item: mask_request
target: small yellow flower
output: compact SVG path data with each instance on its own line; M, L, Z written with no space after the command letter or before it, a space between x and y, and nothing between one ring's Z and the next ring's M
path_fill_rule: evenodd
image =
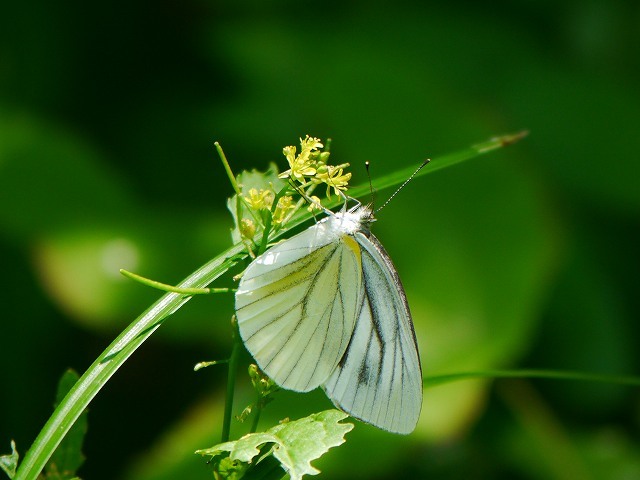
M308 135L306 135L305 139L300 139L301 149L301 154L304 152L311 152L315 150L320 149L324 146L319 138L311 137Z
M319 169L313 180L318 183L322 182L327 185L327 197L331 199L331 188L333 188L336 195L339 195L341 191L346 191L348 187L348 183L351 177L351 173L344 173L342 166L338 167L328 165ZM343 165L348 167L348 164Z
M296 147L294 146L287 146L283 148L283 153L285 156L287 160L290 167L293 168L293 165L295 165L296 159Z
M271 208L273 201L275 195L273 191L269 190L262 189L258 190L252 187L249 191L249 196L244 198L250 208L254 210L269 209Z
M276 224L281 224L286 217L287 212L296 207L293 203L293 198L290 196L284 196L279 199L274 213L273 214L273 222Z
M323 147L320 139L306 135L305 139L300 139L301 149L300 154L296 156L296 147L290 146L284 148L283 153L287 159L290 169L280 174L279 178L286 178L291 177L301 183L305 182L304 177L312 177L316 174L317 150Z

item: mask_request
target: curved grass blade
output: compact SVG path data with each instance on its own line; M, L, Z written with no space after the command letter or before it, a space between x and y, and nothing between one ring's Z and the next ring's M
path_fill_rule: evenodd
M101 355L94 362L69 392L53 413L34 442L18 469L15 480L34 480L42 470L45 464L69 430L90 402L112 376L143 342L161 325L163 321L188 301L192 297L173 293L168 293L163 296L123 331ZM196 271L178 285L183 288L203 288L223 274L243 258L239 254L245 249L244 245L240 244L234 246Z

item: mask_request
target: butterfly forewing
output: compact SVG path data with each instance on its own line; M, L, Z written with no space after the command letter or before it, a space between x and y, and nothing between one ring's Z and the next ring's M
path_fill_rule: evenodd
M324 386L325 391L335 404L351 415L373 425L392 432L407 434L414 430L418 420L422 403L422 377L417 345L410 313L402 285L390 258L378 240L370 233L358 232L355 237L362 248L363 296L353 335L344 356Z
M310 391L325 382L343 356L352 335L362 295L362 269L359 248L351 238L342 236L326 221L322 221L303 232L275 246L253 261L245 272L236 295L236 313L241 337L262 370L283 388L299 391Z

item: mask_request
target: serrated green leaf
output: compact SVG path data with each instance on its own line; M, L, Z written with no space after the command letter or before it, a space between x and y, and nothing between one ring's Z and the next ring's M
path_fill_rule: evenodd
M19 454L17 452L15 443L12 439L11 444L12 453L0 456L0 467L8 476L11 480L15 476L17 468L19 458Z
M289 474L292 480L299 480L305 475L314 475L321 473L309 463L320 457L331 448L344 443L344 435L353 429L353 424L338 423L349 415L337 410L327 410L298 420L278 425L262 433L249 434L236 441L222 443L211 448L197 451L199 455L215 457L229 453L220 463L238 461L248 465L258 456L265 445L273 444L272 454ZM234 463L233 475L237 475L240 467ZM256 462L256 466L264 459L260 458ZM223 478L242 478L235 476L222 477Z
M85 458L81 450L87 429L87 412L85 410L72 427L67 435L60 444L45 467L45 478L48 480L73 480L77 478L76 473L84 462ZM67 370L62 376L58 384L55 406L57 407L75 384L79 378L78 374L72 370Z

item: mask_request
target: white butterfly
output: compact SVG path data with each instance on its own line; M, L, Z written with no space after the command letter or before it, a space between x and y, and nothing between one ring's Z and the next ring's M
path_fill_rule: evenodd
M303 392L322 386L334 404L354 417L390 432L407 434L413 431L419 418L422 402L422 375L415 333L403 287L389 256L369 228L374 219L372 210L368 206L358 205L350 210L334 213L297 235L276 245L255 259L245 271L236 294L236 312L240 334L246 347L263 371L283 388Z

